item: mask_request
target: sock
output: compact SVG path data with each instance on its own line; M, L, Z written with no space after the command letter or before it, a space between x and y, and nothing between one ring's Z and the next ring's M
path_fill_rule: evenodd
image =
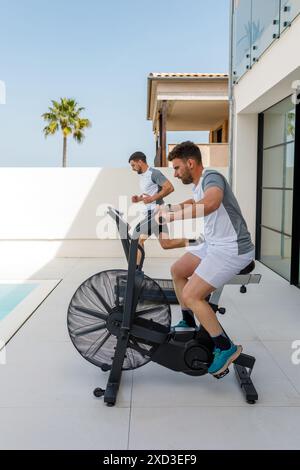
M196 239L188 239L188 246L197 246L204 242L204 239L202 235L201 235Z
M197 247L202 243L198 240L200 239L189 239L188 241L188 245L186 246L193 247Z
M190 327L196 327L196 323L195 321L193 312L190 309L182 308L182 315L183 319L187 324Z
M230 341L224 333L216 337L212 337L213 343L214 341L215 346L221 350L227 350L231 347L231 343Z

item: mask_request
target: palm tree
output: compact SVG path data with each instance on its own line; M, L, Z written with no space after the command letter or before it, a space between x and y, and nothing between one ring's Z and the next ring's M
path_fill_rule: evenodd
M83 130L92 126L89 119L80 117L80 113L86 109L82 107L78 107L78 103L73 99L61 98L59 102L51 100L53 106L48 108L50 110L43 114L42 118L49 123L43 130L45 137L49 135L54 135L57 131L61 130L63 135L63 167L66 167L67 141L68 136L72 135L75 140L81 144L85 137Z
M295 113L293 112L289 112L287 115L288 122L287 125L287 132L288 136L291 136L294 140L295 138Z

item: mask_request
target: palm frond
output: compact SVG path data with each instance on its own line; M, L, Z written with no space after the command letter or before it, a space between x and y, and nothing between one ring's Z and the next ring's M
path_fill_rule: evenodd
M79 143L82 143L85 138L85 137L82 131L81 130L77 130L73 132L73 136L74 140L75 140Z
M55 134L58 129L58 123L56 122L52 122L42 130L47 138L48 135L52 135Z
M72 128L68 126L64 126L62 130L63 131L63 135L66 137L68 137L68 135L72 134Z
M44 113L42 116L43 119L47 121L56 121L57 119L57 115L54 113L50 111L51 112Z
M91 123L89 119L83 118L79 118L78 120L77 118L75 125L75 129L80 129L80 130L85 128L89 128L91 127Z

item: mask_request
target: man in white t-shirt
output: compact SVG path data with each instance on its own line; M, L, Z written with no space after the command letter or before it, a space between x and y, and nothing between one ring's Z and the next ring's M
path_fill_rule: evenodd
M148 221L148 233L140 236L139 243L144 247L144 241L153 234L158 238L160 244L163 249L170 249L190 246L197 242L193 240L183 239L170 239L167 226L156 223L153 216L158 205L164 205L164 198L173 192L174 188L172 184L163 174L159 169L150 167L147 163L146 155L143 152L137 151L130 156L129 160L132 170L138 173L141 195L136 195L132 196L132 202L137 203L142 202L145 215L144 221ZM138 252L137 264L139 264L140 258L140 252Z
M243 347L234 345L223 331L214 311L206 300L209 295L216 289L222 286L252 262L255 256L255 252L247 226L238 203L225 177L216 170L205 170L202 164L201 152L195 144L189 141L178 145L170 152L168 159L172 162L176 177L186 184L194 183L192 198L178 205L172 205L167 208L161 208L155 218L162 217L166 223L189 218L204 217L204 243L194 247L188 247L186 252L171 268L176 294L182 309L183 319L178 326L195 326L194 314L213 339L215 345L214 359L207 372L217 376L225 371L228 367L241 353Z

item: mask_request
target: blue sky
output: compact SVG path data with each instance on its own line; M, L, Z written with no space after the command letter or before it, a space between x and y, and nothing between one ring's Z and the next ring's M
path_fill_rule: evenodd
M86 110L85 115L92 121L93 127L86 131L86 140L81 146L69 140L68 157L68 166L102 166L121 167L127 165L128 156L135 150L144 150L152 163L155 149L151 123L146 118L147 75L152 72L228 72L228 30L229 0L80 0L0 0L1 19L0 38L0 79L6 82L7 96L6 105L0 105L0 166L62 166L62 139L60 133L46 140L42 133L44 123L40 116L51 104L50 100L62 97L74 97ZM206 135L197 134L169 133L168 140L175 143L186 138L205 141Z

